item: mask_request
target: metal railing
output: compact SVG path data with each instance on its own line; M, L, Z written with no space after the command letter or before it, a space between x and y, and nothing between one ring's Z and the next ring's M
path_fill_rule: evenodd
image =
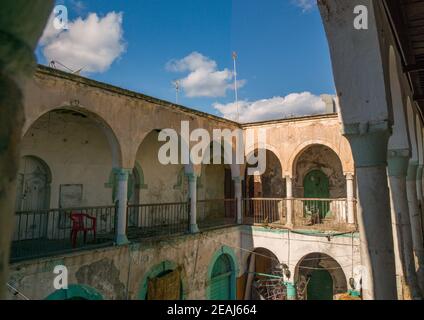
M189 207L187 202L177 202L175 203L147 204L128 205L127 210L127 231L128 237L134 239L139 237L143 238L148 237L174 234L187 232L189 228Z
M237 199L208 199L204 200L197 200L197 224L200 229L205 229L236 224L237 212Z
M15 231L13 237L11 256L12 262L92 247L113 244L115 237L116 214L117 210L115 206L100 206L94 207L56 209L16 212ZM253 224L281 226L297 228L348 231L355 229L356 224L348 224L348 210L349 202L345 199L317 199L295 198L290 199L272 198L253 198L251 199L242 199L243 224ZM188 202L177 202L173 203L141 204L127 205L127 236L131 239L164 236L189 232L190 226L190 206ZM200 230L235 225L237 221L237 199L208 199L197 201L197 223ZM89 233L86 242L83 241L83 232L78 233L77 245L73 249L71 238L72 224L71 213L81 213L96 218L96 237ZM287 226L288 216L290 212L292 225Z
M251 198L242 200L243 208L243 223L248 224L260 224L264 225L269 224L278 224L283 225L286 223L287 205L287 199L275 198Z
M294 198L287 201L292 201L293 215L293 223L294 227L303 227L331 229L336 229L340 230L352 227L348 225L348 201L345 199L318 199Z
M96 207L89 207L24 211L16 212L15 217L15 228L12 240L11 253L11 261L33 258L63 252L81 249L93 245L99 245L107 243L111 243L114 239L115 221L116 210L115 206L100 206ZM81 213L96 218L96 238L94 241L94 235L88 233L86 242L82 241L83 232L78 233L76 248L72 248L71 234L72 226L71 213Z

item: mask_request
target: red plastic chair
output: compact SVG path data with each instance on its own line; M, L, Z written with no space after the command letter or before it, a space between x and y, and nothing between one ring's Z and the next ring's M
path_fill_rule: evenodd
M88 232L92 231L94 236L94 241L96 241L96 218L84 213L74 212L72 212L70 217L72 222L71 234L71 238L72 246L74 249L76 246L77 236L79 232L84 232L84 243L86 243L86 239L87 233ZM91 222L90 226L87 225L87 220L91 220Z

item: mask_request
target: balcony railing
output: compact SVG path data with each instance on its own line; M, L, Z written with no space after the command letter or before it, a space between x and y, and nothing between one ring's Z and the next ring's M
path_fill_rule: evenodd
M115 222L116 210L115 206L102 206L100 207L91 207L26 211L16 212L15 217L15 230L13 235L11 251L11 260L13 261L32 258L54 254L60 252L72 251L91 246L97 246L112 243L114 239ZM95 218L96 223L94 227L96 231L96 237L95 241L93 232L88 232L86 242L83 241L83 232L78 232L76 246L72 247L71 232L73 225L71 218L71 213L78 214L86 214L91 217Z
M206 200L197 200L197 220L198 226L200 230L205 229L219 227L236 224L237 214L237 199L210 199Z
M16 212L15 231L13 237L11 256L12 262L100 246L111 245L115 239L115 226L117 222L117 210L115 206L104 206L102 207L92 207L42 210ZM348 223L349 203L346 199L301 199L255 198L242 200L243 224L254 224L303 229L333 230L340 231L355 231L356 224ZM177 202L174 203L140 204L127 206L127 237L132 240L186 233L190 231L190 206L188 202ZM234 225L237 223L237 199L209 199L197 201L197 223L200 230L204 231L209 229ZM90 216L86 223L90 226L95 220L96 238L92 232L88 233L86 241L84 241L83 232L79 232L74 247L70 236L74 226L70 215L77 213ZM354 206L350 203L352 211Z
M349 223L348 216L349 212L347 199L318 199L296 198L289 199L271 198L252 198L248 199L243 199L243 224L271 225L278 227L284 226L292 228L327 230L348 231L355 230L356 226L356 215L354 201L352 201L352 205L353 223ZM291 213L291 221L287 217ZM292 224L288 224L289 220Z
M333 230L338 230L340 231L353 229L355 225L348 225L348 201L345 199L317 199L295 198L287 201L292 201L293 205L293 224L295 228L304 228Z
M176 203L150 204L128 205L127 210L127 229L128 237L132 239L174 234L188 232L189 228L189 207L187 202L180 202Z
M252 198L250 199L243 199L243 223L248 224L259 224L263 225L272 224L284 225L286 223L287 207L287 203L286 199L270 198Z

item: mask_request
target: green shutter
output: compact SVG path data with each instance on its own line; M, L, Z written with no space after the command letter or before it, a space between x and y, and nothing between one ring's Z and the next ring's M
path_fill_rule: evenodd
M329 189L329 178L320 170L313 170L306 175L304 179L304 198L313 198L326 199L330 198ZM330 209L330 201L305 201L306 211L318 211L321 218L327 217L331 214Z
M212 277L210 281L210 300L231 300L232 286L232 277L234 277L233 271L231 267L231 262L229 257L225 254L222 254L215 263L213 269L212 273Z
M331 276L329 272L324 269L319 270L315 270L311 273L311 277L308 283L307 290L307 300L333 300L333 281Z

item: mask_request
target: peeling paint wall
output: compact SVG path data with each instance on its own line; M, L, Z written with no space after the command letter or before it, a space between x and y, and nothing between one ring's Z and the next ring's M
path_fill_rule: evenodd
M53 272L55 265L65 265L69 272L69 284L82 284L90 286L97 291L106 299L138 299L143 279L153 267L165 261L171 261L182 267L182 277L185 299L205 299L207 282L207 273L212 257L216 251L226 244L235 248L240 247L240 236L239 227L234 227L192 235L188 235L159 240L145 240L141 243L80 252L63 256L59 258L48 258L19 263L11 265L11 275L10 282L24 294L31 299L44 299L55 291L53 281L56 276ZM240 250L233 249L239 262L240 260ZM244 270L244 266L240 265L241 270ZM10 295L8 299L14 299Z
M346 180L343 174L343 170L341 162L336 153L326 146L318 145L314 145L309 147L300 154L295 162L294 196L300 198L304 197L304 191L303 187L305 175L314 170L321 170L329 179L329 189L331 198L346 198Z
M359 240L356 235L346 235L333 237L328 239L311 235L304 235L292 233L288 234L287 230L278 230L259 227L238 226L228 228L205 232L200 234L171 237L160 240L147 239L142 242L133 244L79 252L62 256L58 258L47 258L12 264L10 281L21 292L31 299L44 299L56 290L53 287L53 280L57 275L52 272L56 265L65 265L69 272L69 284L80 284L88 286L96 290L106 299L138 299L143 281L152 268L165 261L170 261L181 267L181 279L183 283L184 295L186 299L206 299L206 294L208 269L211 263L213 255L224 246L230 247L234 251L237 261L237 278L247 272L247 263L250 253L257 248L264 248L270 250L280 261L288 265L293 276L296 267L303 257L310 253L317 252L328 254L341 265L347 279L353 275L352 271L360 265ZM10 295L9 299L17 298Z
M94 121L77 113L69 112L63 113L56 111L44 115L33 124L22 140L21 157L30 155L42 159L50 169L52 177L50 189L50 208L58 208L60 185L71 184L83 184L82 202L76 206L100 206L112 204L112 189L105 186L108 181L112 168L111 150L106 136ZM19 171L23 173L22 163Z

